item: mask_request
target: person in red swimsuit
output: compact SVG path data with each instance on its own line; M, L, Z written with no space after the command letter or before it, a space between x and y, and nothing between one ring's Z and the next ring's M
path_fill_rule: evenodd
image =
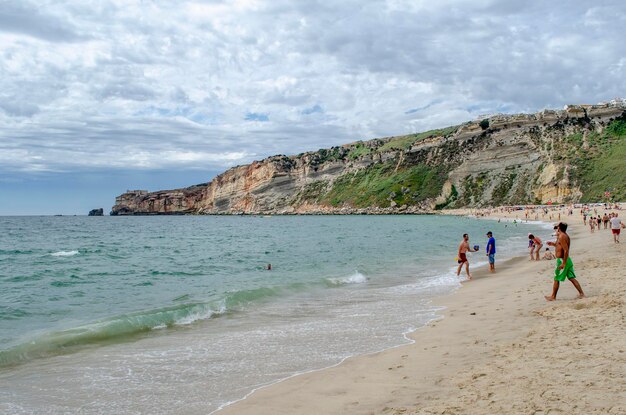
M622 223L620 218L618 218L618 213L614 213L612 218L610 219L611 227L612 232L615 244L616 243L620 243L619 238L621 230L624 226L624 224Z
M542 242L540 238L533 235L534 234L529 234L528 237L529 239L532 243L530 251L530 260L535 260L539 261L540 259L539 254L540 256L540 251L543 246Z
M470 251L476 252L479 249L473 249L475 250L470 249L469 242L469 238L468 234L463 234L463 239L459 245L458 254L458 260L459 264L457 272L457 276L459 276L462 268L465 263L467 277L468 275L468 281L472 279L469 269L469 262L467 258L466 253Z

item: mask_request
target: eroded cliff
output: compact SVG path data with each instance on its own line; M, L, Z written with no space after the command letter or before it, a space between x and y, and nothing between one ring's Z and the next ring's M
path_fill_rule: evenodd
M626 149L626 106L622 100L608 104L569 106L559 111L546 110L536 114L498 115L454 127L417 134L358 142L293 156L274 156L242 166L232 168L214 178L211 182L182 189L152 192L130 191L117 197L111 214L217 214L356 213L417 212L449 207L600 200L608 189L614 197L626 197L623 180Z

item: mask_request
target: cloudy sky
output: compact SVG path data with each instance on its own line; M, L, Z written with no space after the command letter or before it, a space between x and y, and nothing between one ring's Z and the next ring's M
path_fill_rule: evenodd
M97 206L109 211L115 196L129 189L159 190L205 182L226 168L275 154L292 154L364 139L422 131L475 119L479 114L532 112L546 108L559 108L568 103L594 103L626 95L626 3L622 0L591 1L399 0L198 0L194 1L146 0L0 0L0 214L83 214Z

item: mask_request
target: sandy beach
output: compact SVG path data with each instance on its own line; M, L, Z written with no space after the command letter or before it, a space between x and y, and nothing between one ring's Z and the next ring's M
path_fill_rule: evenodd
M603 229L592 234L582 223L578 209L573 216L561 218L569 223L572 242L571 254L579 281L588 297L579 300L572 284L566 281L561 286L557 301L549 303L543 297L551 292L555 261L530 261L526 256L496 264L496 274L490 274L486 268L473 270L474 279L451 295L436 299L434 303L446 307L440 319L410 334L415 343L368 355L351 358L334 367L297 376L258 390L246 398L221 410L219 414L595 414L626 414L626 351L624 289L626 241L615 245L610 230ZM517 217L520 212L515 212L498 216Z

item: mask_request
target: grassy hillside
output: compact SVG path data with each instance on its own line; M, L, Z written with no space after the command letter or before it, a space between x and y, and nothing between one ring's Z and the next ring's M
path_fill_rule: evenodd
M455 167L444 161L430 161L431 166L415 160L393 158L388 161L375 163L361 170L343 175L333 180L319 180L308 184L293 197L292 203L297 204L305 202L340 207L364 208L368 207L411 206L440 195L450 169ZM581 202L592 202L605 200L604 193L610 190L613 200L626 200L626 117L622 117L611 122L601 133L591 132L584 136L583 131L594 131L585 124L575 133L564 137L563 124L556 125L557 135L554 140L542 138L538 130L537 144L543 146L543 151L552 154L552 159L559 167L555 180L561 180L567 172L573 186L580 186L583 196ZM487 171L475 175L468 175L457 189L453 187L451 197L436 208L531 203L539 202L532 199L532 184L536 177L532 172L520 172L514 168L496 176ZM317 165L329 161L342 160L351 161L364 156L395 150L406 151L415 143L430 137L452 135L459 127L453 127L404 136L354 143L350 146L338 147L320 151L312 156L311 165ZM446 161L445 154L459 152L441 147L439 151ZM451 140L447 145L452 146L459 144ZM491 188L489 195L484 193Z
M396 170L395 163L377 163L357 172L345 175L335 180L329 192L324 196L322 201L336 207L346 205L357 207L364 207L375 206L386 207L390 206L392 201L399 206L406 204L412 205L429 198L433 198L439 196L446 176L442 170L421 164Z
M361 208L376 206L383 207L409 205L415 205L427 199L433 199L440 195L450 167L442 163L435 165L400 163L395 159L383 163L379 162L361 170L344 175L331 182L323 180L310 183L297 194L293 201L329 205L335 207L347 206ZM626 200L626 119L620 118L610 123L602 133L589 133L585 141L582 133L572 134L552 143L553 159L563 166L557 174L557 180L561 179L568 164L570 177L574 185L579 184L583 193L582 202L604 201L604 191L610 191L614 200ZM529 199L528 184L532 177L512 171L505 177L492 177L488 172L466 177L459 190L453 188L453 197L436 208L490 204L520 204L538 202ZM429 137L452 134L458 127L451 127L446 129L429 131L424 133L398 137L377 145L359 142L347 149L334 148L320 153L318 162L339 158L351 160L376 152L408 149L415 143ZM490 185L494 185L490 201L482 200L485 191Z
M593 133L588 135L589 149L585 150L580 147L572 164L576 167L576 177L581 184L581 189L583 193L582 202L593 202L605 200L604 193L610 191L612 200L621 201L626 200L626 119L620 118L608 125L601 134ZM578 137L572 137L571 140L578 140Z

